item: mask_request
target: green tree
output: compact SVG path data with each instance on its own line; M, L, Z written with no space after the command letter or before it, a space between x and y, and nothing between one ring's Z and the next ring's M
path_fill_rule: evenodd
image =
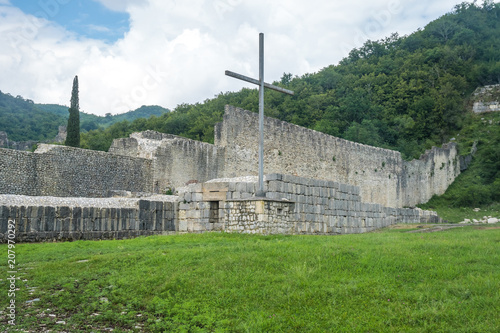
M69 115L67 127L67 136L66 140L65 145L75 147L80 147L80 131L79 108L78 83L78 76L74 77L73 84L69 111Z

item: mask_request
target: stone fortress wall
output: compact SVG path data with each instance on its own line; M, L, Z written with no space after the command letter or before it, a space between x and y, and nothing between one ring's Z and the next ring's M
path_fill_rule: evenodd
M436 214L416 209L402 208L427 201L433 194L442 194L464 167L458 158L456 145L452 143L427 151L419 160L403 161L399 152L354 143L271 118L265 118L265 174L273 173L266 178L267 198L255 198L257 166L257 130L258 114L227 105L223 122L215 126L215 145L151 131L132 134L129 138L115 140L108 153L42 143L34 153L0 149L0 242L7 240L8 220L15 220L19 241L59 239L80 239L123 238L144 235L178 232L229 231L235 232L301 234L336 234L364 232L399 222L440 222ZM134 196L133 203L125 203L119 199L103 207L109 196ZM151 193L163 193L172 187L178 190L178 196L151 197ZM59 201L66 198L71 204ZM77 199L67 197L87 197Z
M189 183L204 182L213 179L257 174L258 139L257 134L258 115L249 111L227 106L223 122L215 126L215 144L204 143L172 135L149 131L133 134L128 138L115 140L107 153L53 145L42 144L34 153L22 152L0 149L0 193L30 195L73 196L84 197L106 197L108 190L125 190L137 192L165 193L170 189L182 187ZM399 152L365 145L352 142L271 118L265 117L265 173L281 173L310 178L335 181L360 187L360 195L363 202L377 203L390 207L410 207L428 200L435 194L442 194L461 171L456 145L452 143L427 151L419 160L403 161Z
M359 187L336 182L279 174L272 174L265 177L266 198L256 198L257 177L227 178L214 180L204 183L192 184L181 189L178 196L152 195L142 194L141 198L118 197L93 199L83 198L38 197L11 195L0 195L0 244L9 238L9 220L15 223L14 241L20 242L90 239L121 239L142 236L178 233L215 231L260 234L313 234L332 235L367 232L397 223L440 223L440 219L434 212L405 208L390 208L377 204L361 202ZM130 193L123 193L127 195L138 195Z
M181 187L190 182L203 182L223 176L225 163L224 159L225 155L225 149L214 145L184 138L169 134L160 133L153 131L146 131L144 132L131 134L129 138L114 140L109 150L111 154L124 156L145 158L151 160L153 169L154 188L156 193L165 193L166 190Z
M360 187L336 182L281 174L272 174L265 177L264 189L267 193L266 198L256 198L257 177L233 178L226 178L214 180L201 184L192 184L182 190L179 196L178 231L187 232L219 231L264 234L324 234L329 235L367 232L397 223L439 223L441 220L436 213L419 209L385 207L379 204L361 202Z
M264 129L265 133L265 173L281 173L324 180L329 180L359 186L363 202L377 203L392 207L402 207L411 206L428 201L435 194L442 194L460 173L457 148L454 142L425 152L420 159L408 162L403 160L399 152L365 145L338 138L275 119L266 117ZM223 123L216 125L215 146L225 147L225 177L233 177L243 175L256 175L258 171L257 159L258 155L258 115L242 109L226 106Z
M152 161L144 158L134 158L101 152L62 146L41 144L34 153L4 149L0 149L0 193L36 196L83 197L107 197L109 190L125 190L139 192L153 192L153 182Z

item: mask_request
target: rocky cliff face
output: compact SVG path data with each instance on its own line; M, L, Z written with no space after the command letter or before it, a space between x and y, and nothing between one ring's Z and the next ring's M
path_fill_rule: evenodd
M477 89L474 93L473 98L474 99L473 110L474 113L479 113L500 111L500 84L496 85L493 85L481 87Z

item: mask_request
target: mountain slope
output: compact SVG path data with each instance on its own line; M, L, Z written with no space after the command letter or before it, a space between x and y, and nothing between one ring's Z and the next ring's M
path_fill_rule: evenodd
M27 140L42 141L51 140L57 135L59 126L66 125L69 114L68 107L54 104L36 104L32 101L19 96L14 97L8 93L4 93L0 91L0 131L4 131L7 133L9 140L16 141L29 141ZM160 106L143 106L135 110L117 115L109 115L102 117L81 112L80 117L81 128L83 132L100 128L105 128L115 123L122 121L132 121L142 118L148 118L152 116L159 116L170 111Z
M160 106L141 106L141 108L121 114L114 115L108 114L104 117L86 113L80 111L80 121L82 130L86 131L99 128L100 127L106 128L115 123L126 120L127 121L132 121L141 118L148 118L152 116L159 116L170 111ZM55 104L34 104L38 109L61 116L66 119L68 118L68 107Z
M15 141L27 141L29 140L42 141L54 138L58 132L58 126L66 124L66 120L59 115L44 111L37 108L33 101L24 99L20 96L14 97L9 94L5 94L0 91L0 131L5 131L8 135L9 139Z

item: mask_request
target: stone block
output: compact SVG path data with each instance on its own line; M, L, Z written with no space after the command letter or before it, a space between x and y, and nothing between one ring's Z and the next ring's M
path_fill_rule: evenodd
M19 211L20 207L14 206L10 206L10 210L8 214L9 218L13 220L17 220L19 216Z
M265 176L265 180L268 181L272 181L277 180L281 181L283 176L282 174L274 173L275 174L270 174Z
M204 198L203 193L192 193L191 196L191 200L195 202L198 202L204 200Z
M247 188L246 183L238 182L240 183L236 183L236 188L235 192L241 192L239 193L247 192Z
M139 210L149 210L151 206L152 203L150 201L146 200L139 200Z
M246 193L242 193L241 195L242 199L248 199L252 197L253 195L250 193L244 192Z
M268 185L268 191L271 192L281 192L282 190L282 186L283 182L279 181L270 181Z
M198 183L194 184L190 184L188 187L189 191L192 193L202 193L203 191L203 183Z
M258 186L258 184L257 183L247 182L246 185L246 192L253 194L255 194L257 190Z
M179 206L179 210L184 211L191 210L189 209L194 209L194 205L190 203L180 203Z
M292 175L286 174L285 173L282 177L283 182L292 183L297 183L298 181L298 177Z

